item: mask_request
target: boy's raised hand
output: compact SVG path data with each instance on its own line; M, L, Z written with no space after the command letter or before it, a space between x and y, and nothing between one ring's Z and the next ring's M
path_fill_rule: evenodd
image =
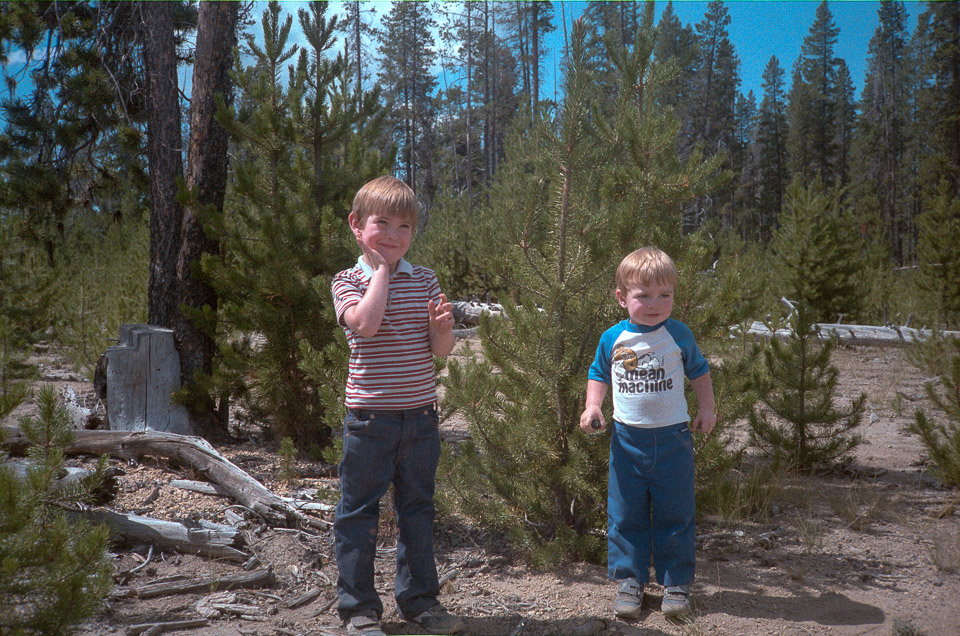
M358 237L357 241L366 261L375 273L380 267L384 267L388 269L387 264L383 256L377 251L369 247Z
M439 302L435 304L433 300L428 301L428 307L429 321L431 329L439 333L448 332L452 332L454 324L453 307L449 302L445 294L440 294Z

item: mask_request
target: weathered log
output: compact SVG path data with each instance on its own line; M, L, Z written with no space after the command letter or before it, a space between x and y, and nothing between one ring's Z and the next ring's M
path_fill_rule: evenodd
M155 456L175 460L191 467L208 480L224 488L232 498L274 526L291 527L301 524L322 528L327 527L330 523L307 516L269 490L219 453L205 440L198 437L152 431L133 432L113 431L75 431L73 440L65 449L66 454L105 454L129 460L138 459L144 456ZM2 442L3 447L14 452L23 452L29 444L21 429L14 427L3 427L5 437Z
M273 585L275 578L270 568L247 574L228 576L214 576L189 579L182 581L148 584L129 590L129 595L138 598L143 599L182 594L202 592L206 593L234 589L268 587Z
M191 620L145 623L132 625L126 629L126 636L151 636L172 631L178 631L201 627L205 627L209 625L209 621L205 619L191 619Z
M50 486L55 493L79 485L86 486L94 475L94 471L73 467L63 467ZM115 498L118 488L117 477L125 474L121 468L111 466L106 468L104 475L105 479L99 483L94 485L91 493L94 503L103 504ZM26 481L28 472L37 465L30 461L19 462L11 460L3 463L12 471L14 478L20 481Z
M247 560L250 556L240 550L244 547L243 535L240 530L232 526L217 524L204 520L196 522L171 521L131 514L123 514L111 511L86 509L81 511L68 511L70 515L78 516L97 524L105 524L114 536L127 541L154 544L162 548L239 562Z
M454 319L457 324L468 326L475 326L479 324L481 316L485 314L496 316L504 316L503 308L500 304L483 303L472 301L452 301Z
M852 344L889 345L909 345L916 344L930 338L933 333L929 330L895 326L877 326L863 325L831 324L819 323L819 339L837 337L840 341ZM775 335L780 338L789 337L793 332L787 327L778 328L775 333L764 323L755 320L747 330L746 334L767 337ZM960 332L940 332L944 337L960 337Z
M191 480L172 480L169 485L178 488L194 492L216 496L230 496L230 492L224 488L210 483ZM280 496L280 499L288 504L297 511L332 512L336 506L320 502L316 502L296 497L290 497Z

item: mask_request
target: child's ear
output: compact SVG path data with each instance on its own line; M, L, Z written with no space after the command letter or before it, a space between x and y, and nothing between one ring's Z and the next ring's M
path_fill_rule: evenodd
M621 290L618 287L615 291L615 295L621 307L626 308L626 299Z
M348 223L353 233L358 239L361 238L362 231L360 223L359 218L356 212L351 211L348 216Z

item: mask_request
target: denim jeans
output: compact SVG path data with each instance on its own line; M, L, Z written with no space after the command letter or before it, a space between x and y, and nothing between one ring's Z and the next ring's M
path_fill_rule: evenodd
M376 554L380 500L392 482L399 535L396 554L395 596L399 612L410 619L436 604L439 588L433 549L433 535L435 474L440 455L440 440L435 405L401 411L374 411L351 409L344 420L343 456L339 466L341 497L336 510L334 529L338 576L339 615L345 620L359 613L375 612L379 618L384 609L374 585L374 562Z
M691 433L686 423L650 429L628 426L616 422L611 439L608 497L608 572L611 580L635 578L642 583L649 582L651 556L655 569L657 582L666 585L690 584L694 579L695 561L694 457Z

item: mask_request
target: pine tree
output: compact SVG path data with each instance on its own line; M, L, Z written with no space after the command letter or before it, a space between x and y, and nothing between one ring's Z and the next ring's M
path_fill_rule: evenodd
M960 487L960 353L954 353L948 362L948 372L940 377L940 389L932 382L927 382L924 386L927 397L931 400L945 421L941 423L931 419L923 409L916 410L915 420L909 427L910 432L919 436L930 455L936 476L947 485ZM953 349L957 349L956 342Z
M672 1L669 1L662 14L658 27L657 43L653 54L656 61L661 64L667 64L671 59L676 60L672 76L663 80L662 88L658 91L657 100L662 106L672 108L675 115L681 122L681 128L678 140L678 150L684 158L692 151L695 143L690 112L693 107L693 85L696 69L694 62L697 54L696 34L691 26L682 24L673 9Z
M858 148L858 185L852 198L862 210L862 214L868 222L878 225L883 234L876 238L884 243L895 263L900 264L912 259L912 250L904 251L905 244L909 245L911 198L903 195L902 191L908 188L906 152L906 133L910 99L907 59L906 10L900 2L885 2L879 9L880 23L870 42L868 72L866 77L857 138Z
M837 342L830 340L818 345L818 329L813 312L801 301L787 321L792 333L785 342L773 337L763 354L764 368L754 374L752 385L763 404L749 413L750 444L773 459L775 465L800 470L826 469L850 459L849 454L863 439L852 431L859 425L865 408L866 395L862 394L844 409L835 406L838 371L829 361Z
M64 409L58 405L54 389L46 385L38 395L38 418L23 418L20 424L30 444L28 455L32 463L25 479L16 476L6 457L0 454L0 633L21 635L73 633L78 623L96 611L112 587L113 565L107 553L109 532L105 526L95 527L64 512L63 508L78 503L89 503L89 493L102 481L105 462L101 461L94 475L83 485L67 491L53 488L53 482L65 464L62 449L71 437L69 419Z
M918 285L930 298L935 321L935 328L952 329L960 325L960 233L960 201L952 194L948 180L944 180L936 197L932 201L927 212L919 217L920 236L918 245L919 273Z
M815 20L803 42L800 56L795 67L790 97L790 142L789 151L790 173L801 174L805 185L818 177L825 186L831 187L837 183L837 154L836 135L838 62L835 53L839 32L825 0L818 7Z
M142 91L141 59L136 39L137 16L130 3L40 3L4 3L0 8L0 51L21 51L28 56L24 66L3 64L2 73L9 99L4 99L0 149L0 206L25 219L21 227L21 239L44 249L51 264L65 237L73 233L97 232L131 209L120 204L125 194L139 192L138 208L145 204L146 164L143 149L144 101Z
M325 54L333 45L334 21L326 18L324 4L316 3L298 14L306 45L293 65L297 49L289 45L292 17L282 18L280 3L271 3L263 14L263 46L251 35L246 40L255 62L235 72L242 97L234 108L223 111L221 121L235 143L235 177L225 205L226 214L208 214L205 218L212 232L221 237L224 252L220 258L206 257L202 264L221 300L218 331L219 357L213 376L204 385L214 397L228 391L239 400L254 421L269 428L276 438L290 437L302 448L325 448L330 442L330 426L337 422L335 396L342 390L343 351L329 293L329 277L351 264L352 245L345 221L354 192L366 181L387 171L387 162L376 156L372 142L379 134L380 105L377 92L356 95L344 58L327 59Z
M778 225L787 182L786 150L788 133L786 111L787 106L784 88L784 73L776 57L772 56L768 62L763 75L763 86L764 94L759 110L757 126L758 218L757 238L762 242L769 241L773 231Z
M781 226L774 234L772 249L778 271L776 275L782 286L778 291L790 300L804 303L815 320L856 319L862 309L863 295L860 290L863 283L862 245L848 216L841 216L837 194L827 194L816 179L808 188L801 185L799 177L795 177L786 192L784 209L780 217Z
M695 27L699 54L695 62L696 73L693 79L692 104L691 113L694 139L701 144L707 154L722 153L724 157L723 168L730 171L731 178L712 194L712 204L706 210L705 219L719 218L727 228L732 225L735 201L734 194L739 180L741 164L735 162L737 150L735 141L736 117L735 112L739 83L739 60L729 39L728 27L731 19L727 9L722 0L712 0L708 5L703 18Z
M54 270L48 266L45 256L37 248L21 238L24 219L0 214L0 395L11 393L21 394L27 385L24 381L36 377L36 366L28 363L31 346L47 334L53 316L53 306L57 292Z
M342 4L346 15L339 23L339 28L345 35L345 55L354 74L355 82L355 91L358 95L363 89L364 82L368 80L370 74L368 69L372 66L372 52L368 50L367 39L375 33L375 29L371 24L371 18L377 14L376 3L363 0L350 0Z
M432 200L432 155L435 149L429 142L435 116L433 94L438 81L431 70L436 60L432 31L436 26L430 4L417 2L393 2L390 10L383 18L378 47L380 70L378 78L388 104L389 122L393 138L399 141L398 164L403 180L415 190L422 203Z
M473 519L508 533L515 542L543 562L568 554L595 560L603 554L603 543L595 532L605 524L606 443L601 437L585 436L578 430L586 374L602 329L619 318L620 312L612 297L611 281L618 259L638 245L658 243L677 254L680 263L690 264L682 280L695 281L701 264L712 255L705 237L680 237L681 204L706 191L717 161L705 162L697 152L684 161L675 152L679 121L657 106L654 97L671 69L651 62L655 41L652 6L646 7L635 42L628 48L608 38L608 54L621 78L613 122L590 116L597 105L583 22L575 23L565 81L568 89L555 121L539 126L534 133L512 136L504 164L491 191L480 234L489 248L499 255L488 267L502 289L507 320L485 319L479 328L484 360L464 365L451 361L445 380L444 412L458 411L469 421L472 442L461 446L464 456L444 467L444 488ZM720 319L714 312L693 310L702 290L690 282L690 304L677 307L678 316L694 311L701 322L692 322L698 330L711 331Z

